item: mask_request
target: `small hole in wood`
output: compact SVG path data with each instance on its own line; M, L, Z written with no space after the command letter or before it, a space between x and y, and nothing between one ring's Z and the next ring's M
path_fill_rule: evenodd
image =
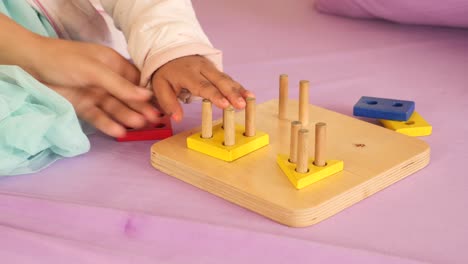
M256 135L251 136L247 136L245 133L244 131L243 136L248 137L252 137Z
M393 105L391 106L396 107L401 107L404 105L402 103L396 102L398 103L393 103Z
M309 173L310 170L308 168L307 171L304 173L302 174ZM302 173L300 172L298 172L296 167L295 171L298 173Z
M222 145L228 147L230 147L226 145L224 141L222 144ZM232 144L231 146L233 146Z
M404 123L407 125L413 125L416 123L413 121L408 121Z
M379 103L376 101L367 101L366 103L369 105L375 105Z
M358 143L353 145L356 147L362 148L366 146L366 145L362 143Z
M325 167L329 164L326 162L325 163L323 166L318 166L313 162L312 164L317 167Z

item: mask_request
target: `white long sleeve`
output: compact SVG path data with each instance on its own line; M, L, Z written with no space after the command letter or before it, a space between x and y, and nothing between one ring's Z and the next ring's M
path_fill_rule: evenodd
M203 31L197 19L190 0L101 0L102 5L105 10L113 19L116 27L122 30L127 40L129 53L134 62L142 72L141 81L141 85L146 86L149 82L152 75L157 69L167 62L180 57L191 55L201 55L206 57L212 61L219 69L222 69L221 52L213 47L209 40Z

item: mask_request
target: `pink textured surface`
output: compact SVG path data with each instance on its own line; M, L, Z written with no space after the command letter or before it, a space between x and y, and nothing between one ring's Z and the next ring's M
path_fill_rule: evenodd
M447 26L456 27L468 27L468 1L464 0L426 0L422 1L394 0L390 1L384 0L317 0L316 5L319 10L333 14L361 18L379 18L401 23L417 24L422 25Z
M150 142L130 142L123 144L101 135L92 136L92 151L82 157L60 161L41 173L0 179L0 258L2 263L292 263L468 263L468 212L468 179L466 171L468 123L462 122L468 114L468 31L426 27L404 26L381 22L361 21L321 15L314 10L310 0L282 1L259 0L255 1L240 0L236 1L196 0L195 5L202 24L216 46L224 50L226 70L257 94L259 103L277 97L277 78L280 73L289 73L292 88L300 79L309 79L311 83L311 102L350 116L355 102L363 95L415 100L417 109L434 127L433 135L424 139L432 146L432 162L425 169L323 222L310 228L294 229L283 226L154 170L149 163ZM199 124L200 112L197 105L187 106L187 117L184 123L175 125L175 133Z

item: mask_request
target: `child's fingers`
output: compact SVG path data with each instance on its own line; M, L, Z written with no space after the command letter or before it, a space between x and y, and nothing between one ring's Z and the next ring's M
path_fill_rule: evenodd
M245 89L238 83L231 78L231 77L226 74L219 71L214 67L205 67L201 72L203 76L204 76L219 89L219 90L231 103L235 108L241 109L245 107L246 103L245 98L253 95Z
M158 107L166 114L171 116L175 121L180 121L183 117L183 111L181 106L178 100L174 90L169 82L161 78L154 76L152 80L152 84L154 92L157 98L158 103Z
M223 109L229 106L229 102L217 88L208 80L202 75L196 72L191 73L186 75L184 81L182 81L182 85L190 90L193 95L200 96L211 101L216 106Z
M121 124L131 128L140 128L145 126L146 120L144 116L137 112L131 109L127 106L115 98L111 96L107 96L107 97L103 99L100 103L100 108L105 112L112 118L117 121Z
M111 70L104 65L99 63L94 67L90 69L95 81L94 86L100 87L104 89L117 98L125 102L131 100L148 100L152 95L151 91L141 87L136 86L123 77L116 73Z
M126 131L124 127L113 120L102 110L95 106L94 106L81 113L78 113L81 118L91 124L96 128L106 134L113 137L121 137L125 135Z

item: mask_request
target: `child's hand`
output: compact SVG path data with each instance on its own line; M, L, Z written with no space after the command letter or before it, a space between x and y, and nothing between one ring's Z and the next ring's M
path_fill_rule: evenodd
M152 86L157 100L157 104L160 109L167 114L172 115L173 120L180 121L183 116L182 108L177 98L183 88L187 90L193 95L202 97L208 99L215 105L220 108L225 108L231 104L236 108L241 109L246 105L245 98L255 96L230 77L216 69L212 62L205 58L200 56L187 56L170 61L158 69L152 77Z
M27 70L43 83L63 96L73 105L78 116L110 136L118 137L125 135L125 127L139 128L144 126L149 121L156 121L157 115L155 110L150 104L151 92L144 88L138 87L140 73L137 68L112 49L102 46L91 44L43 38L40 45L40 53Z

